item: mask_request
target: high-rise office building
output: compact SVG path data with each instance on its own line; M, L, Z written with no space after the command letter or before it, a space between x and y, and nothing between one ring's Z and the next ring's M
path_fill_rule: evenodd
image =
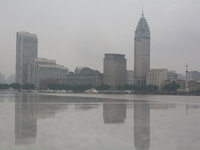
M148 73L150 69L150 32L149 27L145 18L142 12L142 16L139 21L135 32L134 47L134 74L135 84L140 85L146 85L146 76Z
M27 83L27 63L32 60L32 59L37 58L38 48L38 39L36 34L31 34L28 32L17 32L16 49L16 77L15 79L16 83L20 83L22 85Z
M126 62L125 55L119 54L105 54L104 63L103 81L104 84L107 84L111 86L111 87L115 87L119 84L122 85L126 84Z

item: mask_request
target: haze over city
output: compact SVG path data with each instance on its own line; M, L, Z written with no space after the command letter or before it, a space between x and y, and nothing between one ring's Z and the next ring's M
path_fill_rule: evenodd
M36 34L38 38L38 56L43 58L54 59L59 64L68 67L70 71L74 71L77 66L86 66L103 72L103 59L105 53L117 53L124 54L127 61L127 70L133 70L134 66L134 44L135 30L139 20L142 15L142 5L144 8L144 15L150 28L151 33L150 68L166 68L169 70L174 70L178 73L185 73L185 64L189 63L189 70L199 70L200 58L199 60L200 52L199 53L200 45L200 32L199 28L200 24L199 18L200 14L200 1L149 1L113 0L107 1L93 0L86 0L82 1L78 0L73 1L69 0L63 1L33 1L0 1L0 15L1 19L0 34L0 57L0 72L5 74L7 78L10 74L15 74L16 52L16 32L25 31Z

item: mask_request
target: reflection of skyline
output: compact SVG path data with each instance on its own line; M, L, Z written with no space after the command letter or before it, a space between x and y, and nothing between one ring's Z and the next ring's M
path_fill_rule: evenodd
M148 150L150 146L150 104L146 101L134 101L134 136L135 146L136 150Z
M37 130L37 119L54 118L55 118L55 113L62 112L69 107L67 106L74 102L75 109L87 110L92 108L96 108L100 105L98 104L88 104L88 102L102 102L102 99L98 98L92 98L70 97L59 97L53 96L39 95L23 93L16 93L15 96L15 145L35 144L36 142Z
M29 107L30 105L28 104L33 103L35 103L30 101L33 99L27 99L27 94L16 94L15 101L15 145L31 144L35 143L37 131L37 119L35 118L33 118L33 107Z
M105 99L103 105L103 113L104 123L123 123L125 122L126 114L126 100L122 100L110 99Z
M53 101L53 99L49 99L49 97L45 97L38 95L30 95L26 93L16 93L15 96L15 144L18 145L31 144L35 144L36 140L37 130L37 119L52 118L54 118L57 110L59 111L65 108L67 107L61 107L64 105L56 102L54 105L55 100L56 101L55 97Z
M4 96L0 96L0 103L4 103Z
M161 110L165 109L172 108L177 105L172 106L168 104L158 102L146 101L133 101L118 99L108 99L88 97L72 97L52 96L36 94L24 93L16 93L15 96L15 141L16 145L25 144L32 144L36 143L37 129L37 123L39 123L37 119L55 118L56 114L57 113L69 110L73 107L74 110L81 111L88 111L92 109L99 108L103 109L103 114L101 112L99 120L102 119L102 114L104 120L104 124L121 124L125 123L125 120L127 116L126 108L131 108L131 111L134 106L134 132L135 148L138 150L145 150L149 149L150 145L150 109L154 109ZM83 120L85 118L79 118Z

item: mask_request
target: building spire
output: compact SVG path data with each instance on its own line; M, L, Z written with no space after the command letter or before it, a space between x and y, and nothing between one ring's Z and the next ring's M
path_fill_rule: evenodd
M144 16L143 11L143 5L142 8L142 18Z
M186 62L186 71L188 71L188 64Z

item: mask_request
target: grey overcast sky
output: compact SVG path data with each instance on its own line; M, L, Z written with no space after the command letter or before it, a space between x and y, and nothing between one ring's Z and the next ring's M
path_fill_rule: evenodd
M5 74L7 78L10 74L15 74L16 48L16 32L22 31L37 34L38 40L38 57L56 60L57 64L63 65L69 68L70 71L74 71L77 66L86 66L103 72L103 59L105 53L116 53L125 54L127 61L127 70L133 70L134 66L134 36L135 30L142 13L142 5L144 8L144 15L150 28L151 34L151 51L150 55L151 59L150 68L166 68L169 70L174 70L178 73L185 73L185 66L187 62L189 66L189 71L196 70L200 71L200 0L59 0L23 0L19 1L5 0L0 0L0 72Z

